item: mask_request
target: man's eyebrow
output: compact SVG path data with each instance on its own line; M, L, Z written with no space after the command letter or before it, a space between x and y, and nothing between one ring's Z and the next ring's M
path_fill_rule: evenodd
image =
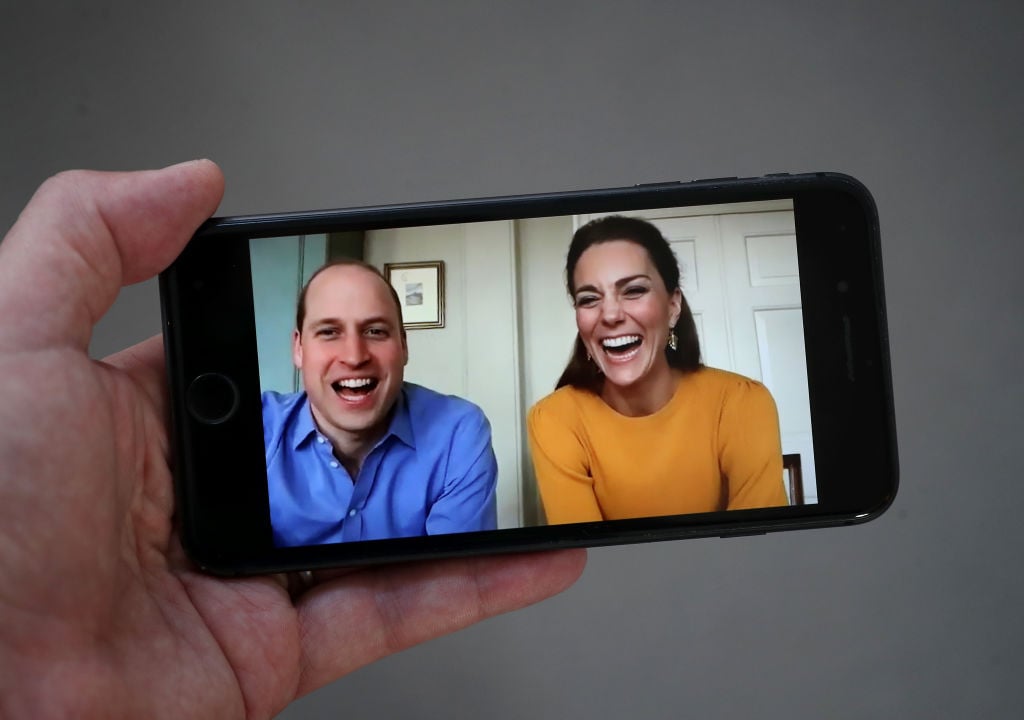
M321 318L317 319L311 319L307 322L311 327L315 327L331 325L336 325L341 324L339 320L335 318Z
M390 326L394 324L392 320L384 315L365 318L355 321L358 326L365 326L375 324L384 324ZM346 324L342 319L331 317L310 320L310 325L314 327L341 325Z
M364 319L359 323L364 326L375 324L383 324L391 327L394 324L391 318L381 315L383 316L376 316Z
M643 279L650 280L651 278L646 274L643 273L625 277L620 279L615 282L616 287L621 287L637 279ZM595 292L599 292L595 286L587 284L579 287L576 291L577 294L584 291Z

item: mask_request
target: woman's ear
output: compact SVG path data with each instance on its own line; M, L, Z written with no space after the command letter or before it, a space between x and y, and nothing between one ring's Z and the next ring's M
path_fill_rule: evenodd
M681 314L682 300L682 293L680 288L676 288L672 293L670 297L670 321L669 326L674 328Z

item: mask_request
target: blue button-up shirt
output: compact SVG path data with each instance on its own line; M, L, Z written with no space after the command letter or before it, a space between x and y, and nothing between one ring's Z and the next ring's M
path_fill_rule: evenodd
M403 383L386 435L370 450L354 480L335 457L329 440L317 430L306 393L263 392L262 403L271 521L276 546L295 546L495 529L497 464L491 443L490 425L481 409L465 399L443 395L412 383Z

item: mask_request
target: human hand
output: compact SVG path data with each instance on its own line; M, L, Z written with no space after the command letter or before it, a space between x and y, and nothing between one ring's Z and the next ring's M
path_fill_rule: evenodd
M578 578L586 559L582 550L365 568L319 583L293 601L278 578L219 579L198 573L183 554L174 528L163 348L158 336L100 362L86 355L92 328L113 303L121 286L150 278L168 265L220 201L224 180L215 164L200 160L161 170L135 173L70 172L53 177L38 190L0 247L0 553L0 717L264 718L277 713L292 700L382 656L560 592Z

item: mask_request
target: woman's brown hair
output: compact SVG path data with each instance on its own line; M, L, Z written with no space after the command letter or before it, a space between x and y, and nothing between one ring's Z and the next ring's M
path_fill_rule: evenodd
M579 228L572 238L566 259L566 283L569 296L575 298L575 268L582 254L593 245L614 241L632 242L644 248L658 272L669 294L680 288L680 275L677 259L668 242L653 224L638 218L614 215L593 220ZM670 367L689 372L700 367L700 348L694 318L684 296L681 292L681 312L673 330L677 338L676 349L665 347L665 354ZM567 385L597 393L601 390L603 376L594 362L590 360L582 340L577 333L570 359L556 385L556 389Z

